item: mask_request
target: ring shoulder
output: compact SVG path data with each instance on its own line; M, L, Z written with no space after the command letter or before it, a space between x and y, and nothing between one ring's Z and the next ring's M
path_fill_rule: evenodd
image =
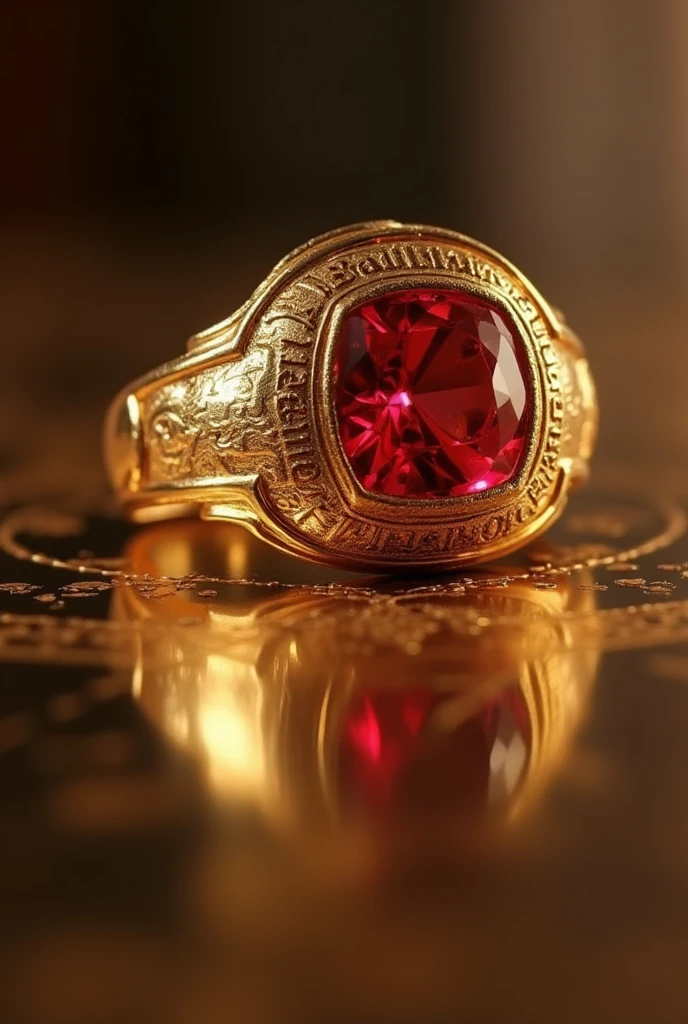
M570 465L571 484L575 487L585 484L589 476L589 463L594 451L598 429L598 407L595 387L589 363L583 345L575 333L566 326L559 340L559 350L564 370L565 385L564 389L566 438L562 453Z

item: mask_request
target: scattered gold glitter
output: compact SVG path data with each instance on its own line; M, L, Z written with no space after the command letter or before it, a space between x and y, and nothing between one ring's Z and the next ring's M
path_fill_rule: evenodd
M65 585L60 588L61 594L65 597L77 597L88 596L111 589L111 584L97 580L95 581L81 581Z
M644 593L668 595L672 593L676 588L676 584L665 581L657 581L646 585L643 589Z
M40 590L42 588L38 585L19 582L9 582L5 583L0 583L0 593L6 593L16 595L28 595Z

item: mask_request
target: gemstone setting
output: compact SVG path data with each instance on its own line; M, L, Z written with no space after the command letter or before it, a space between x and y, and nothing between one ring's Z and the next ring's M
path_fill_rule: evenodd
M334 402L340 441L353 475L364 490L379 495L416 499L460 497L487 491L511 480L522 466L528 445L533 412L532 384L524 345L511 317L499 305L462 291L418 288L390 292L352 308L343 318L334 349Z

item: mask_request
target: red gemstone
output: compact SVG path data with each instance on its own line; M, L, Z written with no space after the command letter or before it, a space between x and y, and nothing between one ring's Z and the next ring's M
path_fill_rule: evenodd
M431 689L361 692L349 709L343 726L339 756L340 790L344 807L350 812L361 813L378 819L443 811L473 815L507 799L515 791L525 772L531 744L529 718L523 695L517 686L505 690L467 718L465 693L439 693Z
M525 352L510 317L496 305L459 291L408 290L390 293L353 309L345 318L335 351L335 399L341 442L355 477L366 490L380 494L417 498L459 496L487 490L509 480L518 469L526 449L532 408L530 381Z

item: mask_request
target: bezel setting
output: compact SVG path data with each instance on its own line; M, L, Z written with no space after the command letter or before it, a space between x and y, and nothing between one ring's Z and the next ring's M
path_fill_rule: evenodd
M395 291L418 290L450 290L487 300L488 292L459 287L441 276L403 278L392 288L382 286L372 290L356 288L333 304L323 324L320 343L321 365L316 367L314 377L321 385L315 398L315 409L320 411L320 430L323 438L325 451L342 497L352 509L356 508L375 518L384 519L381 505L418 509L420 521L434 521L439 513L443 521L459 518L470 506L481 505L487 508L487 498L507 495L523 485L533 460L542 417L542 381L534 366L532 349L523 338L523 329L512 308L492 296L488 299L494 306L511 317L518 332L518 342L523 343L526 350L528 379L526 383L531 397L532 408L524 454L520 466L509 481L480 492L468 495L423 498L386 495L370 492L358 481L344 452L338 429L336 407L333 391L333 365L336 347L343 321L350 311L364 303ZM493 501L490 506L498 508L499 502ZM335 444L327 443L334 438Z

